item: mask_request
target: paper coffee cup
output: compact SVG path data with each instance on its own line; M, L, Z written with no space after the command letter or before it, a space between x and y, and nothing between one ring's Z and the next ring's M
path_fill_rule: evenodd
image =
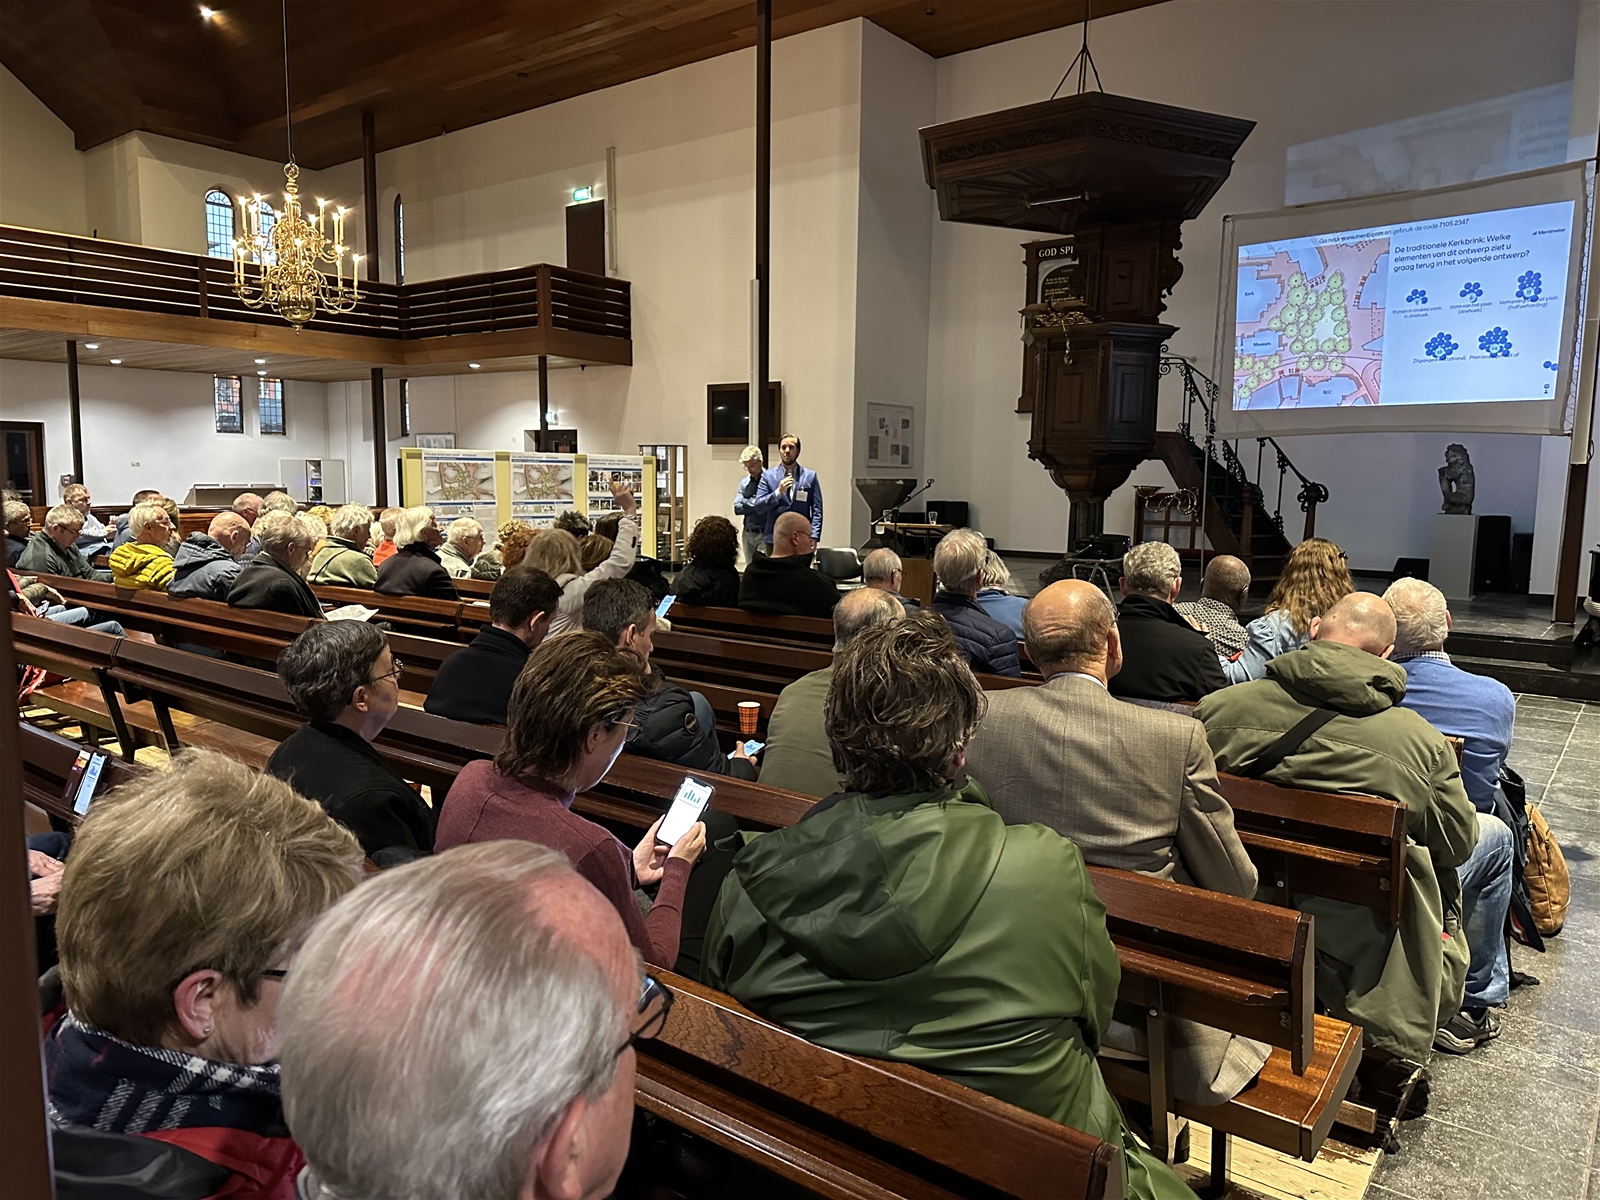
M741 734L748 736L757 733L760 714L760 703L755 701L742 701L737 704Z

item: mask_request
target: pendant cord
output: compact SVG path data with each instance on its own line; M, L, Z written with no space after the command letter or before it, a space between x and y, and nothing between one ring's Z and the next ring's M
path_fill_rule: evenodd
M1089 46L1089 24L1092 17L1091 0L1085 0L1084 9L1082 44L1080 50L1071 63L1051 94L1050 99L1054 100L1076 67L1078 74L1078 82L1077 93L1081 95L1087 90L1087 72L1093 70L1096 89L1103 92L1103 88L1097 68L1093 61Z
M288 155L288 162L295 162L293 147L292 122L292 110L290 92L289 43L287 25L287 0L282 0L282 21L284 56L284 70L286 117L286 135Z

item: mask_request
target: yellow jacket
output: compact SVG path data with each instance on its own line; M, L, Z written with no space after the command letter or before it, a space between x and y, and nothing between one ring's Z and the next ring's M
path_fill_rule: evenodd
M111 551L109 561L114 585L119 588L134 590L146 589L165 590L174 574L175 568L174 560L163 546L129 542Z

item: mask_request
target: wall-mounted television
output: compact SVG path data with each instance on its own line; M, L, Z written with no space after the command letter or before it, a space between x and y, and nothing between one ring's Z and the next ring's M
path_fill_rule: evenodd
M712 445L757 445L764 448L775 443L780 435L781 405L781 381L769 381L767 398L757 416L755 428L750 425L749 382L718 384L708 384L707 389L707 442Z

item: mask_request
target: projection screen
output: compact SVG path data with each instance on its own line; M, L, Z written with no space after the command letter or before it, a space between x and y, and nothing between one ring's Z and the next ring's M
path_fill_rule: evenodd
M1428 430L1551 434L1570 431L1593 192L1592 163L1582 162L1431 191L1363 198L1225 218L1215 366L1219 393L1218 433L1225 437Z

